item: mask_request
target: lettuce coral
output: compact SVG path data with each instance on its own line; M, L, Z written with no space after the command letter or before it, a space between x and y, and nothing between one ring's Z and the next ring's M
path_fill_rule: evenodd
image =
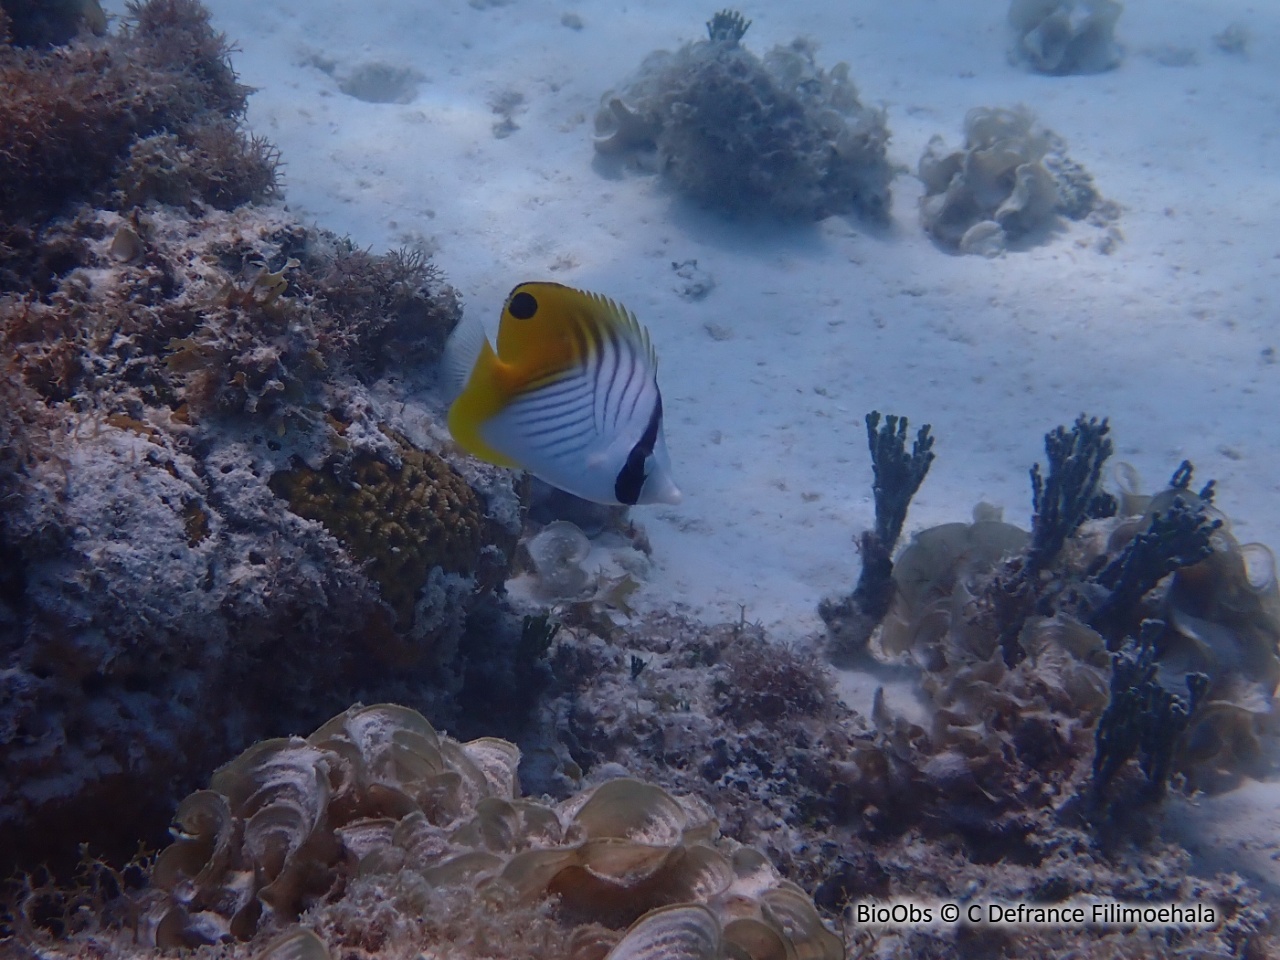
M1115 25L1124 7L1115 0L1012 0L1007 18L1014 38L1009 58L1042 73L1057 75L1097 73L1114 68L1120 61L1120 50L1114 38Z
M1087 219L1102 226L1117 218L1117 207L1101 198L1088 173L1066 155L1066 145L1060 137L1039 125L1024 107L1008 108L974 108L967 113L964 122L965 144L961 150L947 150L941 137L933 136L918 164L917 173L925 188L920 203L921 221L926 231L945 249L994 257L1014 242L1034 240L1057 225L1059 215L1075 220ZM1113 229L1101 248L1105 252L1118 233Z
M309 910L308 921L331 933L340 916L343 938L376 922L352 912L343 902L343 886L402 891L415 883L425 891L460 890L500 915L555 896L568 939L585 934L599 953L612 944L611 956L647 956L654 936L691 921L706 933L697 958L809 956L817 960L841 960L844 948L799 888L780 879L761 854L717 838L716 824L705 804L634 779L614 778L554 805L519 797L516 775L519 753L511 743L488 738L462 743L437 733L419 714L402 707L386 704L348 709L306 738L264 741L214 773L209 789L193 793L178 810L179 839L157 858L152 881L170 895L157 905L154 936L161 948L249 937Z

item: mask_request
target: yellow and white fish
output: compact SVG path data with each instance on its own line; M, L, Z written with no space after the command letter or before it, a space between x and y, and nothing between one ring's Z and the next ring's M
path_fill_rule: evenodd
M672 479L663 429L663 406L656 378L657 359L647 332L629 311L608 298L550 282L530 282L517 285L505 302L498 331L496 353L478 320L463 321L448 339L443 362L443 383L455 396L447 420L454 439L472 455L499 466L524 469L552 485L583 498L603 504L678 503L682 497Z

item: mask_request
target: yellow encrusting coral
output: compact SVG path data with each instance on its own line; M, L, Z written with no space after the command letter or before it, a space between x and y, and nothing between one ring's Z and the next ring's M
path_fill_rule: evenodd
M366 573L379 584L383 599L392 607L401 628L412 624L415 603L433 568L465 576L475 574L485 542L485 505L462 477L444 459L401 442L398 451L400 465L390 464L372 454L358 454L340 470L333 465L317 470L302 464L272 476L269 487L298 515L321 523L344 544L352 557L367 564Z

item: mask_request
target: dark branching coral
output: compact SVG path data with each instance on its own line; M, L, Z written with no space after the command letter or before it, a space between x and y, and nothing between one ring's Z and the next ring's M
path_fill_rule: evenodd
M1114 28L1123 8L1116 0L1012 0L1007 18L1014 36L1009 58L1038 72L1055 75L1097 73L1114 68L1120 61L1120 52L1114 38Z
M751 25L752 21L746 20L739 12L729 9L718 11L707 24L709 40L713 43L725 43L731 45L738 45Z
M739 43L750 23L727 9L708 22L709 39L686 45L674 53L658 52L647 57L635 78L620 91L606 94L596 121L596 149L603 154L642 156L656 152L657 167L680 190L707 206L740 213L768 213L786 218L811 220L849 212L877 222L888 218L891 167L886 156L887 132L882 112L862 105L844 63L828 71L816 65L812 44L802 40L774 48L761 59Z
M920 206L922 225L938 244L949 250L993 256L1005 250L1011 242L1036 236L1053 227L1059 214L1079 221L1105 206L1088 173L1067 155L1063 139L1039 126L1025 107L1012 109L975 108L966 115L964 149L948 151L941 137L932 137L916 169L925 189Z
M827 626L832 643L830 653L837 660L846 660L861 654L872 633L890 608L894 591L892 555L900 536L910 502L922 483L935 456L932 451L933 439L927 424L920 428L909 456L906 451L907 419L888 414L884 427L880 427L880 411L872 411L865 419L874 475L875 529L864 531L859 540L862 567L858 582L852 595L841 600L823 600L818 610Z
M932 451L934 439L930 434L930 424L920 427L909 456L906 452L907 418L887 415L883 429L879 427L880 411L873 411L865 418L874 476L873 490L876 522L874 535L889 553L895 547L903 527L910 502L922 483L935 457Z
M1092 787L1096 800L1100 800L1114 777L1128 760L1137 754L1150 794L1157 798L1166 790L1176 747L1209 688L1209 678L1200 672L1186 675L1187 697L1182 697L1164 688L1157 678L1155 644L1165 625L1156 621L1145 621L1140 629L1137 643L1131 640L1111 657L1113 662L1110 684L1110 700L1097 725Z
M1120 553L1098 572L1089 578L1089 582L1107 589L1105 600L1089 615L1089 623L1107 639L1109 649L1117 650L1125 635L1134 628L1132 620L1142 598L1170 573L1205 561L1213 554L1212 537L1223 525L1223 519L1207 515L1209 499L1196 498L1194 505L1179 495L1174 497L1166 510L1152 513L1147 528L1133 537ZM1205 492L1213 492L1210 484ZM1174 490L1186 489L1175 485Z
M1113 451L1108 420L1080 414L1070 430L1059 426L1045 436L1044 446L1049 463L1049 476L1045 478L1038 462L1030 470L1033 500L1032 536L1025 566L1029 576L1036 576L1056 559L1065 543L1087 518L1102 518L1114 515L1117 507L1116 500L1100 488L1103 466Z
M1006 664L1013 666L1026 656L1018 637L1026 620L1039 605L1040 613L1049 612L1041 595L1041 577L1054 564L1068 539L1072 537L1086 519L1114 515L1118 506L1114 498L1100 489L1102 469L1113 449L1107 421L1080 415L1070 430L1060 426L1045 436L1045 448L1049 463L1049 475L1046 479L1038 462L1030 470L1033 498L1033 516L1030 543L1024 554L1008 565L1003 575L990 583L987 599L1001 624L999 638Z

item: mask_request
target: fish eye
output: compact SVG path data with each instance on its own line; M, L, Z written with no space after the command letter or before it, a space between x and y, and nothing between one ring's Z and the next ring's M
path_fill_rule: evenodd
M534 316L538 308L538 302L530 293L522 291L514 295L508 304L508 309L512 316L520 320L527 320Z

